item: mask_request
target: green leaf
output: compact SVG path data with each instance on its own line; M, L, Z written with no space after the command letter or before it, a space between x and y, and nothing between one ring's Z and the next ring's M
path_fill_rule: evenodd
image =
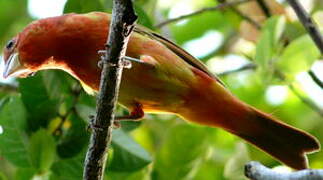
M224 176L226 179L230 179L234 180L238 179L242 179L245 177L244 174L244 167L247 162L251 160L250 159L247 147L244 143L240 142L236 144L236 150L234 154L232 156L226 163L224 169Z
M27 120L26 119L26 112L24 107L21 101L18 97L11 97L7 103L3 107L0 113L0 124L3 129L3 133L0 136L0 150L2 155L9 161L13 164L18 167L31 167L31 160L28 155L28 138L25 132Z
M278 60L276 64L278 68L286 74L291 75L293 75L300 72L309 70L312 65L314 61L318 59L320 55L320 53L313 41L310 37L309 35L304 35L292 41L284 50L279 60Z
M96 112L94 107L89 106L84 104L77 104L75 107L78 115L84 120L88 122L89 118L89 116L91 116L95 115Z
M85 157L87 148L84 148L81 153L80 153L75 157L58 161L53 164L52 169L51 169L53 173L51 179L56 180L56 179L73 180L78 180L82 179L83 169L84 164L83 164Z
M21 95L22 100L25 105L28 112L29 112L28 116L30 128L34 131L41 127L46 127L50 119L57 115L58 107L60 98L56 96L52 96L50 92L51 90L47 88L46 84L53 82L46 78L45 74L42 72L35 76L28 78L19 80L19 88Z
M193 169L199 165L199 158L206 152L207 148L206 144L207 134L206 128L199 127L195 127L191 125L187 124L181 124L171 129L167 135L167 139L162 145L162 147L156 156L155 165L155 175L157 179L169 179L171 176L171 179L181 179L193 175L190 173L194 173Z
M5 175L4 173L0 172L0 180L7 180L8 179Z
M150 18L142 8L142 7L136 4L135 3L134 8L135 9L137 16L138 14L138 24L140 24L151 29L155 29L154 28L153 24Z
M15 177L15 180L23 180L32 179L33 177L37 172L35 169L31 168L21 168L17 169Z
M9 30L12 30L12 26L16 25L15 23L21 19L26 17L27 15L27 0L9 0L11 1L5 0L0 0L0 23L0 39L2 42L3 38L8 38L3 36L7 34L13 35L11 34L13 33ZM2 44L2 43L0 44L1 46ZM13 13L14 11L14 15Z
M145 150L138 144L128 135L123 131L120 129L118 129L113 131L112 148L113 146L113 157L111 162L109 165L109 170L114 171L135 171L144 167L148 165L152 160L150 156L146 150Z
M277 48L279 40L284 30L285 26L285 18L282 16L274 16L267 20L267 21L264 26L258 43L257 42L255 60L262 68L266 69L268 66L274 55L274 53Z
M67 129L67 131L61 139L57 147L57 152L60 157L65 158L70 158L76 155L81 152L82 149L88 144L89 134L86 130L86 125L85 120L82 120L77 114L73 113L68 117L68 121L72 122L71 123L71 127Z
M229 22L230 20L225 17L221 12L217 11L212 11L214 12L208 12L200 14L201 15L190 17L192 18L185 19L186 23L181 25L176 25L176 23L171 24L169 25L170 29L172 32L170 33L174 36L175 42L176 42L180 45L181 45L188 41L199 38L208 31L213 29L214 30L215 29L220 32L227 32L231 28L231 24L222 22Z
M85 13L93 11L103 11L104 9L104 8L100 0L68 0L65 5L64 9L64 13L72 13L70 12L79 13Z
M30 139L29 154L32 161L33 166L40 172L46 172L49 170L55 159L55 152L56 146L55 141L52 135L50 135L45 129L41 129L32 135Z
M67 96L69 97L72 87L77 83L75 79L65 72L60 70L49 70L42 72L42 74L44 85L48 93L49 98L52 99L64 100L66 97Z

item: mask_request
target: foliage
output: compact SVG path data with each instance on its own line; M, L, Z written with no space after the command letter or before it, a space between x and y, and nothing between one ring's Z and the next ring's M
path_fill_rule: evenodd
M230 62L241 59L257 64L257 70L237 73L228 75L223 78L229 89L242 100L258 108L271 113L290 124L306 130L322 141L323 133L320 123L323 119L287 89L288 85L295 82L299 74L308 71L316 60L321 57L314 44L298 22L293 20L285 14L278 14L259 22L262 26L261 30L248 29L257 41L252 41L241 33L241 25L246 22L230 8L202 13L177 23L170 24L158 29L154 25L168 18L170 14L181 10L177 6L186 7L192 11L216 5L212 0L191 1L179 0L175 1L135 0L135 7L139 17L139 23L172 38L176 43L185 47L190 43L196 42L207 34L218 32L224 40L217 44L209 41L201 47L194 47L200 49L219 46L201 56L206 63L212 66L212 62L225 62L227 55L238 57ZM89 116L95 114L95 98L88 95L79 87L78 82L64 72L51 70L38 73L34 76L25 79L13 80L10 83L19 87L16 93L0 91L0 179L30 179L34 178L47 179L81 179L84 160L90 133L87 129ZM145 179L167 180L176 179L243 179L243 165L252 158L272 167L280 164L267 155L223 130L189 124L172 115L161 115L147 115L142 122L130 122L122 123L122 128L114 130L112 144L106 175L106 179L140 180ZM0 45L3 47L7 40L22 29L32 19L28 13L26 0L0 0ZM80 13L95 11L111 12L111 0L67 0L64 10L65 13L73 12ZM281 103L273 103L267 95L268 89L278 83L288 92ZM323 157L321 152L309 156L312 168L323 168ZM312 14L322 13L322 3L317 2ZM118 114L127 113L122 107L118 107ZM220 70L220 65L218 71L230 70L231 66ZM255 15L252 10L245 15ZM321 96L323 91L319 89Z

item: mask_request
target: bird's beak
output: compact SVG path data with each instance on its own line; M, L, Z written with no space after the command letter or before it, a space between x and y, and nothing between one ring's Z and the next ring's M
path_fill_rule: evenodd
M31 71L21 64L19 58L19 54L15 52L10 55L7 62L6 63L4 68L3 75L4 78L11 77L25 76L26 74L30 74Z

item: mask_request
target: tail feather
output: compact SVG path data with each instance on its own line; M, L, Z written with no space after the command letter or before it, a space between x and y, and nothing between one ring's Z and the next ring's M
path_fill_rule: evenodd
M255 109L250 117L249 123L253 123L253 130L249 132L243 130L231 132L253 144L285 164L295 169L303 169L308 168L308 164L306 154L320 149L319 142L312 136L307 133L292 127L288 125L278 121L274 119L270 116ZM256 127L257 131L254 131Z

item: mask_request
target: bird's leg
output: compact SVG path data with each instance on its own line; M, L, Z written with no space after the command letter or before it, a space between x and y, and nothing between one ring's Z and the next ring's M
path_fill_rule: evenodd
M132 63L149 64L145 62L140 59L135 58L127 56L124 56L122 59L122 66L125 68L130 69L132 67ZM100 61L98 61L98 67L101 68L103 67L103 65L106 53L106 50L100 50L99 49L98 54L102 55L100 57ZM112 65L111 63L110 65Z
M128 115L123 116L119 116L115 117L115 119L114 124L116 128L120 127L120 122L123 121L137 121L144 117L144 112L142 108L142 105L139 103L135 103L135 105L130 112L130 114Z

